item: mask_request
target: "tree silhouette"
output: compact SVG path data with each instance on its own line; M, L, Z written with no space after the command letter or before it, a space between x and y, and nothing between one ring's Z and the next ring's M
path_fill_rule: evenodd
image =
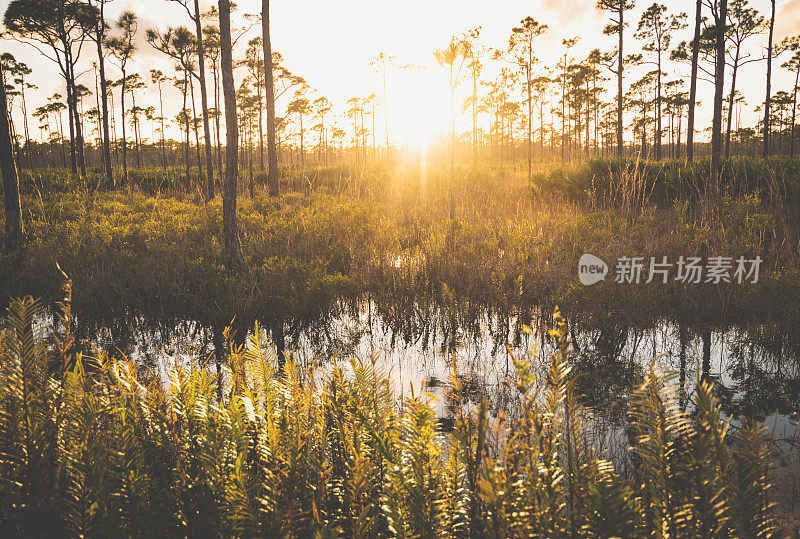
M667 7L662 4L654 3L643 12L635 36L645 42L642 50L656 54L656 73L657 89L656 104L655 160L661 160L662 156L662 77L663 73L662 62L662 53L669 51L672 33L685 27L686 13L675 15L667 15Z
M733 113L733 107L736 90L737 75L739 68L748 63L761 60L761 58L748 58L751 55L742 53L742 45L749 37L762 33L764 29L765 18L759 15L757 11L749 7L747 0L731 0L728 11L728 22L727 26L728 38L732 45L732 51L728 54L731 58L731 86L728 101L728 110L725 140L725 157L729 156Z
M264 145L263 122L263 93L265 89L264 76L264 63L261 57L263 50L263 46L261 37L256 37L249 41L245 54L245 58L242 64L247 68L254 87L256 91L258 121L259 145L259 156L260 170L264 172Z
M301 89L295 94L295 99L291 101L287 107L287 116L296 115L299 120L299 132L300 150L299 154L301 167L304 166L305 160L305 156L304 135L305 131L304 124L304 118L312 112L312 109L309 100L305 96L305 90Z
M770 150L770 108L771 90L772 68L773 46L773 39L775 18L776 0L770 0L771 9L771 13L769 21L769 32L767 52L766 93L764 108L763 133L763 142L762 157L768 157Z
M370 65L375 66L380 74L382 83L382 95L384 114L385 144L386 153L388 159L390 154L389 135L389 122L388 103L387 80L387 68L396 64L396 58L384 52L380 52L375 58L371 60Z
M319 155L318 160L321 164L324 154L324 158L327 163L327 143L325 121L326 115L331 111L332 106L329 100L324 97L319 97L314 100L313 104L314 108L314 112L319 119L318 130L319 128L319 136L318 149Z
M23 62L19 61L10 53L5 52L0 55L0 60L3 64L4 74L6 78L11 80L14 84L9 86L14 88L13 92L17 94L16 87L18 84L23 120L23 129L25 144L26 161L30 168L30 136L26 98L25 93L26 89L37 89L35 85L26 82L26 77L32 74L32 70ZM7 96L11 95L12 91L7 90Z
M182 5L190 18L195 24L195 36L196 54L198 61L198 70L196 74L200 84L202 119L205 142L206 180L206 200L213 200L215 193L214 172L211 145L207 89L205 67L205 54L202 25L202 16L199 6L199 0L193 0L193 12L189 7L189 0L169 0ZM192 99L194 104L194 94L192 90ZM200 165L202 173L202 165Z
M466 56L469 60L468 66L472 80L472 94L469 101L472 113L472 140L474 165L477 166L478 160L478 129L477 125L478 107L478 84L483 65L482 60L484 49L478 42L482 28L478 27L467 32L464 38L464 43L466 50Z
M162 71L155 69L150 70L151 78L151 82L158 87L160 112L159 121L160 119L160 140L162 164L163 167L166 171L165 133L165 121L163 99L163 91L162 87L163 83L167 81L167 78Z
M114 188L114 180L110 149L108 97L108 81L106 76L104 48L108 26L105 20L105 5L109 0L88 0L90 5L94 6L93 19L93 24L89 33L95 43L97 52L100 83L100 93L99 98L101 102L102 118L102 159L104 167L105 183L106 188Z
M192 69L191 56L194 50L194 37L190 31L184 27L168 28L163 34L149 28L146 33L146 40L153 47L177 61L176 74L183 73L182 78L176 79L178 88L182 91L183 102L181 114L185 116L185 121L181 120L179 124L185 125L185 183L188 191L191 182L189 129L190 125L187 107L187 99L190 86L190 73Z
M72 0L12 0L5 13L4 23L11 37L34 47L43 56L56 63L65 82L67 91L67 106L69 115L71 171L85 176L86 172L83 143L83 137L78 119L77 100L74 92L76 84L75 68L80 58L83 43L87 35L87 29L91 26L92 16L90 5Z
M213 79L214 101L213 114L210 110L215 122L215 135L217 162L217 167L222 178L222 156L221 129L220 91L219 60L220 53L219 36L219 27L213 23L205 26L203 30L204 36L204 48L205 56L211 60L211 70ZM213 4L204 15L205 18L214 21L218 21L218 10Z
M450 162L450 218L455 219L454 177L455 159L455 92L459 83L461 72L466 56L466 49L463 41L453 37L447 47L443 49L438 49L434 51L434 57L436 61L440 66L447 67L449 71L449 81L451 105Z
M696 0L696 5L694 35L692 42L691 67L690 86L687 124L687 162L692 162L694 154L695 111L697 101L696 96L697 92L698 66L699 59L703 0Z
M800 84L800 36L793 36L784 40L781 47L794 53L789 60L781 66L789 70L795 74L794 84L792 90L792 104L791 123L790 144L789 153L790 157L794 157L795 153L795 140L796 116L798 96L798 87Z
M522 68L525 81L527 112L526 118L527 128L527 151L528 181L532 181L532 143L533 89L533 64L538 61L534 56L534 39L547 31L548 27L539 23L529 16L521 21L521 26L513 28L511 37L509 41L509 50L514 56L517 62Z
M722 148L722 106L723 102L725 58L726 40L727 0L716 0L712 9L715 23L716 57L714 105L712 125L711 158L711 171L709 184L711 192L709 197L714 212L718 212L720 199L720 160Z
M121 36L108 38L105 45L110 54L116 58L122 75L121 84L122 134L123 170L123 176L124 182L127 186L128 181L127 148L126 125L124 119L126 111L125 104L125 95L127 91L127 86L128 80L126 74L127 64L134 54L135 48L134 42L138 26L138 20L136 14L131 11L125 11L120 16L116 24L117 29L121 31Z
M621 157L624 145L623 138L623 109L624 105L623 84L625 60L624 53L624 29L626 25L624 18L625 12L633 9L634 5L633 0L598 0L597 6L604 10L611 12L611 21L604 29L604 34L608 35L617 34L618 42L616 53L617 58L616 65L612 70L617 76L617 123L616 130L617 154Z
M569 69L572 64L572 60L569 55L570 50L579 42L580 38L576 36L572 38L562 40L563 54L559 62L556 67L561 70L558 80L560 84L561 90L560 108L559 115L561 119L561 142L560 147L562 163L566 159L567 145L567 127L566 123L569 116L566 110L568 103L567 89L569 84Z

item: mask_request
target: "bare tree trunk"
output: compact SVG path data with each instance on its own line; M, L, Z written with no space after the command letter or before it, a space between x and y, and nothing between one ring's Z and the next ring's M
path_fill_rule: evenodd
M740 52L739 47L737 44L732 71L732 79L728 102L728 109L725 142L725 156L729 158L730 152L730 145L732 128L732 124L734 104L737 74Z
M527 149L528 181L530 185L532 178L532 113L532 100L531 73L532 53L529 46L529 56L527 70L527 141Z
M620 1L618 13L619 18L618 53L618 65L617 82L618 86L617 101L617 152L620 158L623 154L623 82L624 59L623 52L624 16L624 2Z
M212 70L214 79L214 92L215 114L215 123L216 137L217 167L222 178L222 160L221 155L222 151L221 138L221 125L220 116L221 116L219 104L219 81L218 68L215 61L212 66Z
M73 88L71 84L67 66L67 73L65 76L67 99L67 105L69 126L70 142L70 169L72 174L77 174L77 165L75 149L75 138L74 121L72 103L72 90ZM62 134L62 142L63 140L63 132Z
M692 162L694 154L694 130L695 111L697 88L697 79L699 52L699 45L702 21L702 0L696 0L696 9L694 39L692 49L692 59L690 91L688 110L687 131L686 150L687 162Z
M123 69L122 74L121 99L122 119L121 125L122 129L122 143L123 165L123 184L127 187L128 181L127 156L127 142L126 133L125 110L126 77L125 71Z
M472 105L472 133L473 155L474 164L477 169L478 161L478 147L477 124L477 67L473 67L473 82ZM387 128L387 149L388 147L388 126ZM473 62L477 62L477 59L473 58ZM530 87L529 89L529 100L530 98ZM384 82L384 89L385 87L385 80Z
M771 16L770 20L768 44L767 55L766 94L764 111L763 134L763 142L762 157L766 158L769 154L770 134L770 117L771 95L771 80L772 66L773 44L773 36L775 17L776 0L771 0Z
M239 238L236 210L237 211L238 151L239 138L235 84L233 74L233 68L230 11L230 0L220 0L219 6L221 60L222 76L226 126L226 160L225 175L223 187L223 228L224 246L228 264L233 267L242 265L244 261Z
M206 177L206 197L209 201L213 199L215 195L214 173L209 120L208 103L205 68L203 37L201 21L201 14L199 6L199 0L194 0L197 46L198 48L198 62L199 78L201 94L201 105L203 117L203 125L205 141Z
M187 106L188 78L189 76L188 71L184 70L184 76L182 92L183 92L183 106L182 110L185 116L185 146L184 150L185 156L185 167L186 171L185 186L186 192L188 193L191 187L191 173L190 150L190 133L189 116Z
M162 168L166 171L167 167L167 163L165 147L165 123L163 102L162 83L159 81L158 85L159 89L160 118L161 129L161 133L160 142L161 150Z
M102 150L106 189L112 189L115 187L114 183L110 149L109 120L107 89L107 83L105 73L105 61L102 48L102 43L105 30L105 25L103 12L104 4L101 0L100 5L100 19L97 40L97 48L99 67L101 100L102 102L102 127L103 131Z
M275 103L272 56L270 34L269 0L262 0L262 40L264 52L264 65L265 89L267 104L267 146L269 164L268 177L269 193L270 197L277 197L279 193L278 162L276 144Z
M722 111L724 84L725 52L725 22L727 18L727 0L719 0L719 17L717 21L716 28L715 90L714 101L714 109L712 125L712 142L710 186L712 190L712 204L716 213L719 201L720 181L720 161L722 149Z
M197 121L196 104L194 91L193 80L190 74L190 86L192 110L192 125L195 136L196 148L196 155L200 179L203 175L203 167L201 155L199 132L199 129Z
M24 75L23 74L21 85L21 100L22 108L25 143L25 151L26 157L25 159L27 168L32 168L31 163L30 135L29 130L28 117L25 93L25 88L26 84Z
M658 162L662 159L662 77L661 54L661 48L659 47L657 58L658 65L657 67L658 71L657 76L657 101L656 105L657 117L657 124L655 138L655 157Z
M258 114L259 154L259 160L260 172L265 171L264 148L263 117L263 96L262 94L263 86L257 78L256 82L258 105Z
M19 191L19 183L16 164L11 136L4 76L0 64L0 170L2 174L4 199L5 223L5 248L10 251L19 247L22 243L24 232Z
M141 152L139 134L139 130L138 113L135 100L135 94L133 90L131 91L132 107L131 111L133 120L134 139L136 150L136 164L137 168L141 168Z
M790 153L790 157L794 157L795 141L795 126L796 120L797 98L798 84L800 81L800 67L796 72L796 76L793 93L792 113L791 128Z
M82 133L82 128L78 108L78 101L77 90L75 82L74 64L71 49L66 51L66 62L69 75L69 80L68 85L71 85L72 108L75 125L75 136L74 147L76 152L77 164L81 177L85 177L86 173L84 149L84 141Z

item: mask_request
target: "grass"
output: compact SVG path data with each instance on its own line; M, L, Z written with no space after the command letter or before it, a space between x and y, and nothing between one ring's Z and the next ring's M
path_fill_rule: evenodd
M423 325L438 310L464 328L480 312L518 313L528 319L532 310L560 305L569 316L578 315L588 320L612 313L631 325L647 325L662 318L712 325L798 318L797 226L791 197L778 207L757 187L742 193L732 189L722 198L719 223L710 223L698 216L692 197L657 204L652 197L632 210L619 201L573 200L554 183L543 183L534 197L522 171L506 166L503 172L490 168L461 171L456 178L456 220L447 217L449 181L447 171L433 166L376 164L363 166L339 165L321 169L283 171L284 196L269 200L260 181L254 197L240 196L240 227L247 264L238 274L224 270L221 242L221 204L218 198L206 205L199 194L167 191L144 192L135 184L111 193L99 193L73 185L68 189L24 189L25 221L31 240L21 254L0 256L0 294L6 298L28 294L50 300L57 296L58 263L76 282L75 312L89 325L141 315L162 320L193 320L220 330L236 316L237 329L250 327L254 321L285 321L289 327L304 327L368 296L385 318L398 322L418 318ZM622 286L607 282L587 289L576 281L576 261L585 252L598 254L611 263L621 256L727 255L764 258L760 284L750 286L660 285ZM612 170L615 162L590 161L574 176L587 183L588 170ZM772 164L736 162L744 170L775 166L789 171L793 162L777 160ZM554 179L561 169L549 166L540 173ZM152 184L162 171L140 171L130 176L153 174ZM42 186L66 180L54 173ZM668 162L656 170L673 170Z
M628 409L631 469L623 474L591 447L568 363L571 351L563 320L557 315L550 337L557 345L544 379L536 383L530 361L516 358L517 373L509 379L519 394L520 408L516 418L489 415L485 399L470 411L463 405L469 397L454 371L447 389L456 417L451 431L439 432L429 395L412 396L399 405L388 378L373 362L352 360L349 364L305 371L290 363L279 369L274 350L257 326L242 347L227 339L224 376L217 378L194 362L168 368L169 385L135 363L97 351L75 355L68 287L57 311L56 332L39 333L40 308L30 297L12 302L0 336L0 518L12 536L307 537L642 537L661 534L686 537L767 537L775 532L770 483L772 466L763 429L749 422L731 435L708 383L699 383L691 408L684 410L672 381L651 367L638 382Z

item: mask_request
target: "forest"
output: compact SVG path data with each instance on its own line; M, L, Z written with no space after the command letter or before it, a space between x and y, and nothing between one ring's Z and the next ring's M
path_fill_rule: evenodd
M789 537L800 532L800 168L797 105L800 82L800 6L782 0L582 0L573 4L505 0L480 7L444 0L420 14L410 5L307 2L200 0L0 0L0 167L3 205L0 292L0 526L11 537L131 537ZM453 22L433 22L440 12L453 12Z

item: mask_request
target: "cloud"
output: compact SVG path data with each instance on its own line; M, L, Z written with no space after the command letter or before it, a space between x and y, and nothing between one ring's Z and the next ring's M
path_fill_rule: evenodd
M797 34L800 27L800 0L789 0L780 4L776 5L775 30L775 41L779 42L785 37ZM769 12L765 12L765 16L769 16Z
M542 8L558 16L554 23L562 23L565 25L572 25L576 22L589 18L599 18L600 15L595 7L596 3L595 0L572 0L568 1L560 0L542 0L541 4Z

